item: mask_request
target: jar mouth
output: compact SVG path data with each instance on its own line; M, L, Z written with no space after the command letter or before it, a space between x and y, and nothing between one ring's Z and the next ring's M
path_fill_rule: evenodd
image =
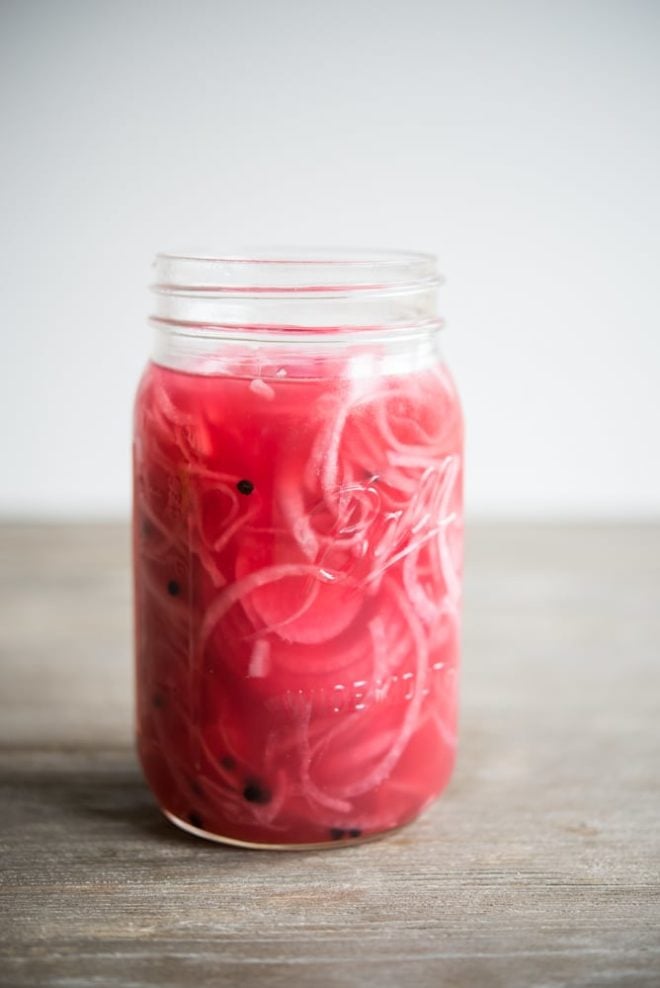
M155 283L151 286L156 294L207 295L225 296L230 295L337 295L360 292L395 294L438 287L440 282L435 255L422 252L360 248L312 248L260 247L218 253L207 251L169 251L157 253L155 261Z
M200 251L158 253L155 260L153 321L162 326L177 326L200 331L249 330L252 335L277 331L318 334L354 329L392 331L438 322L437 293L440 280L434 255L410 251L339 248L260 248L220 253Z

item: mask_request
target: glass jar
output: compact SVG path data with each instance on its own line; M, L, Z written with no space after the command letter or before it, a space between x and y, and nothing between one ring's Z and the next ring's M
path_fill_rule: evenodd
M250 253L244 256L159 255L156 261L155 350L138 389L135 417L134 468L134 535L138 746L144 774L163 811L175 824L199 836L250 847L341 846L398 828L415 818L446 785L454 762L462 532L462 416L454 384L440 353L435 258L411 252L322 251Z

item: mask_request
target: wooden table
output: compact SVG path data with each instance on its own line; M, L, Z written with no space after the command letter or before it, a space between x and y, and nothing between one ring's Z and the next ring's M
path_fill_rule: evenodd
M454 780L443 799L417 824L383 841L330 852L250 852L213 845L182 834L160 817L139 775L131 745L131 661L127 531L118 526L4 527L0 532L2 564L1 678L2 888L2 984L16 988L227 986L468 986L472 987L660 986L660 526L474 526L470 529L465 620L461 755Z

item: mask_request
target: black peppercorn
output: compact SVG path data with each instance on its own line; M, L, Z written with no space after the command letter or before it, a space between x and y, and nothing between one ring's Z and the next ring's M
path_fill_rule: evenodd
M338 840L344 837L344 830L339 828L334 827L330 829L330 835L333 840Z
M174 596L178 596L180 592L180 587L179 583L175 580L169 580L167 587L167 591L169 595Z
M271 799L271 793L267 788L252 780L248 780L243 791L243 797L247 801L259 804L267 804Z
M152 535L154 531L154 527L150 520L146 517L142 517L140 524L140 532L143 537L148 538Z
M246 479L240 479L237 484L237 489L241 494L245 495L249 495L253 492L254 488L254 484L250 481Z

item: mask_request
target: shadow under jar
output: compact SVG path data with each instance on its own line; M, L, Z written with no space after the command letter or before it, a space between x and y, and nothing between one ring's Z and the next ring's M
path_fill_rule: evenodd
M156 259L155 351L139 385L135 414L134 467L134 541L138 744L144 774L162 809L175 824L203 837L253 847L344 846L400 827L415 818L448 783L455 755L462 532L462 418L455 386L440 353L436 259L416 252L323 251L250 253L243 256L161 254Z

